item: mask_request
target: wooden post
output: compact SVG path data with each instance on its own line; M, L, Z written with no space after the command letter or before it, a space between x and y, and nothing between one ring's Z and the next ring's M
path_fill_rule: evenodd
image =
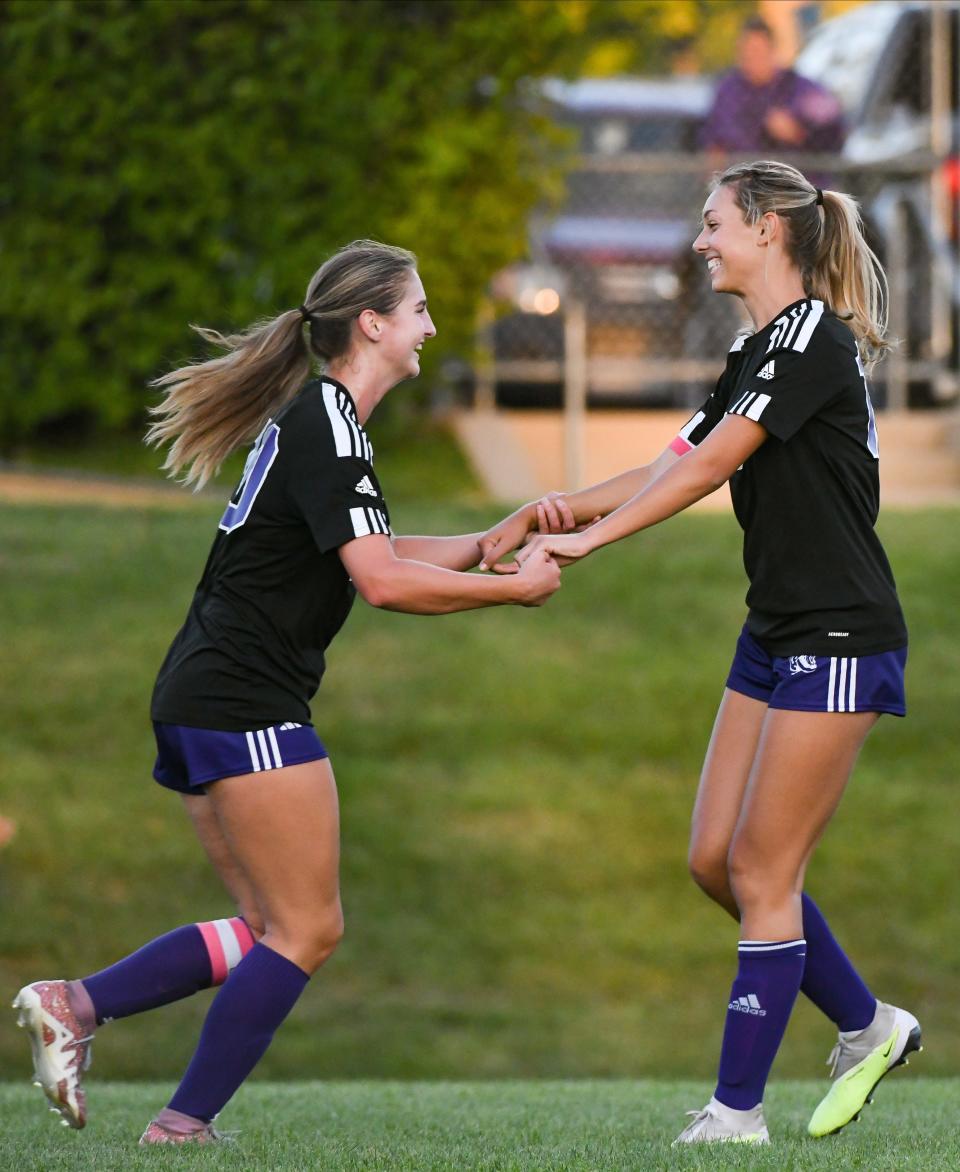
M483 296L478 307L475 324L475 339L476 359L474 364L475 378L474 409L483 412L492 412L496 405L495 382L496 370L496 362L493 341L494 309L492 299L488 296Z
M571 295L564 303L564 452L565 488L569 491L576 491L584 486L585 431L587 386L587 334L585 305L578 299Z
M905 410L907 406L908 369L907 339L909 328L909 312L907 220L906 208L898 200L892 209L889 237L887 241L887 268L889 299L889 323L891 336L899 342L888 354L886 365L887 390L886 409L893 411Z

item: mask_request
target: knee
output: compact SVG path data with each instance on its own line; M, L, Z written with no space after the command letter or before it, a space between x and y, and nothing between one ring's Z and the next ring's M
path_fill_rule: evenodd
M266 929L263 915L258 908L252 906L248 907L241 904L238 908L239 915L246 925L255 941L259 941L264 934Z
M695 840L691 842L688 854L688 869L693 880L707 896L718 902L723 902L729 893L729 883L726 848L718 848L713 845Z
M281 921L268 926L268 935L283 943L282 951L291 956L299 966L309 973L316 971L332 956L344 935L344 918L339 900L335 905L315 910L308 915L302 915L293 921Z
M741 911L779 903L795 889L795 876L791 874L783 859L772 858L763 851L756 848L748 842L734 840L727 859L727 870L731 889Z
M314 934L313 944L315 959L315 967L318 968L333 955L343 938L345 927L342 909L338 902L336 907L317 924Z

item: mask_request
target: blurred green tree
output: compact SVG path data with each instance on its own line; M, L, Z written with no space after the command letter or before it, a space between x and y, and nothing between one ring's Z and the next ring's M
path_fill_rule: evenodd
M298 303L311 273L335 247L359 235L381 238L416 250L441 336L430 357L469 349L476 304L491 273L524 252L527 211L560 190L556 133L525 94L527 78L579 72L597 49L592 72L649 65L678 20L671 4L600 0L10 0L0 8L4 129L0 145L0 225L3 253L0 312L5 372L0 387L0 450L52 420L120 425L140 417L149 398L146 380L197 351L185 330L186 322L233 328ZM732 4L683 0L685 30L695 17ZM627 55L608 52L611 39L629 45Z

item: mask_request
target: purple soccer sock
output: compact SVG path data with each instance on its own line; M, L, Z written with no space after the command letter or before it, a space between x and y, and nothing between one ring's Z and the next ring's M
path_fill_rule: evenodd
M79 1020L87 1022L92 1014L97 1024L135 1014L184 998L213 985L222 984L230 972L253 946L253 935L243 919L233 918L182 926L150 942L126 958L82 980L68 982L68 995Z
M205 1020L197 1049L184 1076L168 1107L192 1118L209 1122L219 1113L253 1069L268 1047L275 1032L292 1009L309 980L309 975L292 962L262 943L257 943L237 967L215 998Z
M836 940L816 903L805 892L802 897L803 930L807 945L807 956L801 990L842 1032L858 1031L869 1026L875 1015L877 1001L863 981Z
M805 957L805 941L801 939L784 942L741 941L738 946L739 968L731 992L723 1040L715 1098L727 1106L739 1110L749 1110L762 1102L765 1084L784 1033L802 980Z

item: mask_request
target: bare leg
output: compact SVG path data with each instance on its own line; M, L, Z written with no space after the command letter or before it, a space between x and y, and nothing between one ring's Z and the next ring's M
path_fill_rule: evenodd
M188 795L184 794L183 799L184 806L204 850L240 913L257 940L262 936L264 929L263 914L257 903L253 886L232 854L219 823L214 805L206 794Z
M802 936L801 894L806 866L813 850L838 805L863 742L878 718L875 713L825 713L770 710L763 724L759 747L730 849L729 864L731 887L741 914L741 938L771 941L796 939Z
M726 688L717 716L704 764L693 814L688 862L692 876L705 893L738 920L739 912L729 883L728 856L768 709L766 703Z
M262 912L265 930L261 939L237 967L210 1007L193 1060L169 1105L146 1131L143 1142L167 1142L174 1128L195 1136L203 1132L252 1070L302 992L309 975L332 954L343 932L339 889L339 823L336 787L330 762L326 759L257 774L222 779L210 786L209 797L229 855L252 890L254 903Z
M339 816L336 784L328 758L274 770L268 776L253 774L222 779L210 786L209 797L229 860L221 872L228 883L237 883L241 899L251 899L262 917L264 932L262 942L310 974L332 954L342 934L343 922L339 890Z

